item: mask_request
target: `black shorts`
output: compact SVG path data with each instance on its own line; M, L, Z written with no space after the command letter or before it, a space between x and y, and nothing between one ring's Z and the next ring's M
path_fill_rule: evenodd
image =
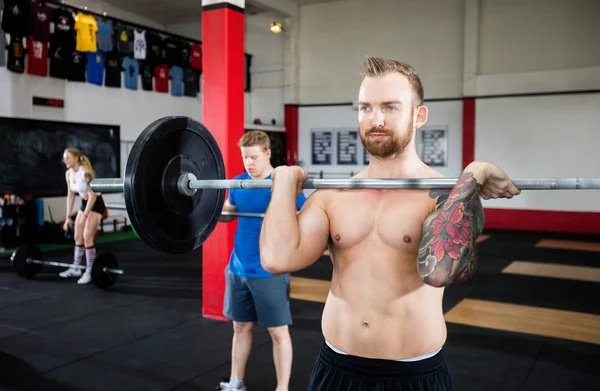
M96 212L102 215L106 212L106 208L105 204L101 195L98 195L92 209L93 212ZM87 204L87 200L83 199L81 199L81 205L80 209L81 211L85 211Z
M340 354L333 350L324 342L310 378L308 390L313 391L327 390L332 391L365 391L369 390L386 391L454 391L451 379L442 351L431 357L419 361L407 362L379 359L372 359Z

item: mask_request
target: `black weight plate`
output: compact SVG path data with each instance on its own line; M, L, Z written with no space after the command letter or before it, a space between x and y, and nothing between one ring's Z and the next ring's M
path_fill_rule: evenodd
M94 260L92 268L91 275L92 281L96 287L100 288L105 290L110 288L116 281L118 277L118 274L106 272L105 273L104 268L115 269L119 269L117 258L111 253L106 252L98 254Z
M225 169L223 159L218 144L208 130L202 124L187 117L174 116L161 118L148 126L137 139L131 149L126 166L124 181L124 198L131 224L140 239L153 248L160 251L175 254L186 253L198 248L214 230L218 222L225 198L225 189L211 189L199 190L192 196L181 196L176 189L179 174L192 173L199 179L225 179Z
M36 263L27 263L28 258L39 260L43 260L43 255L40 249L36 246L28 244L20 247L15 250L11 258L12 259L14 272L21 277L28 278L33 278L41 269L43 265Z

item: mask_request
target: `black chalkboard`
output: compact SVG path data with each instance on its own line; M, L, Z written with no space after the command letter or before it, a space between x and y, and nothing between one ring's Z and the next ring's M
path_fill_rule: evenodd
M65 147L76 147L89 157L97 177L120 177L120 125L105 125L0 117L0 195L7 192L21 196L46 197L65 196L67 191L65 179L65 167L62 160Z

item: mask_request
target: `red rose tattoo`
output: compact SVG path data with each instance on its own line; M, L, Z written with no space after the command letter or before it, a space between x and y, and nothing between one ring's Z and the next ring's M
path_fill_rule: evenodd
M453 282L463 281L471 276L474 270L475 262L475 253L473 249L475 240L481 232L483 220L478 185L475 179L468 173L461 177L450 193L446 196L435 193L438 198L437 208L426 220L417 263L420 275L424 278L425 283L434 286L445 286ZM443 201L439 200L443 197Z

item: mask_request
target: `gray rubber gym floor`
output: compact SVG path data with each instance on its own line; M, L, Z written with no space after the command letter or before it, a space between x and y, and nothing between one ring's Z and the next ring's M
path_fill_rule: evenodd
M135 240L102 244L98 251L111 251L117 255L125 273L109 292L101 291L92 285L78 286L75 280L61 280L56 273L62 269L48 267L32 281L16 277L7 258L0 259L0 390L99 390L144 390L214 390L218 382L229 375L230 353L232 331L230 323L201 318L201 251L181 256L171 256L153 251L141 242ZM555 338L448 323L448 343L444 350L458 391L468 390L600 390L600 345ZM472 281L447 289L443 310L448 311L466 297L596 314L600 333L599 283L501 274L500 270L513 259L539 260L597 267L598 252L553 250L534 248L533 243L541 237L534 234L498 233L480 245L481 259L479 272ZM294 357L290 390L305 390L314 361L322 342L320 330L321 303L292 300ZM275 390L271 340L265 330L257 328L246 380L249 390ZM331 267L329 259L325 257L314 266L294 275L324 280L330 279ZM46 259L69 260L72 251L61 250L46 254ZM600 241L598 237L577 239Z

